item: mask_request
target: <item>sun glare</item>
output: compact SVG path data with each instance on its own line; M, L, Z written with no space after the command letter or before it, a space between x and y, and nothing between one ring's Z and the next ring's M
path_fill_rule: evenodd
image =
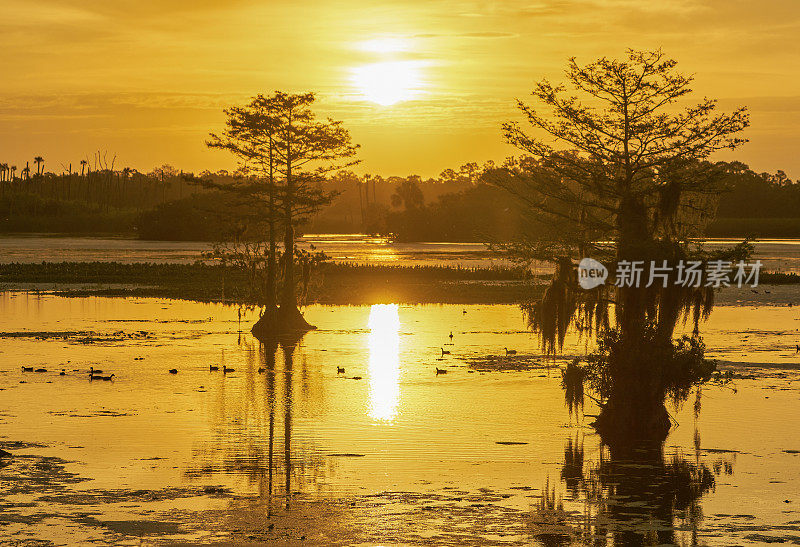
M374 53L391 53L403 51L410 49L410 44L409 40L401 38L380 38L371 40L363 41L358 44L358 49Z
M421 93L421 89L424 85L422 74L423 61L387 61L357 67L353 69L353 83L365 99L380 105L387 106L416 98Z

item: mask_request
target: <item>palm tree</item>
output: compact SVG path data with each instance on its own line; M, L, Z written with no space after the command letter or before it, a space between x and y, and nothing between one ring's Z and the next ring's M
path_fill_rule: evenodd
M5 181L6 177L6 174L9 168L7 163L0 163L0 181Z
M84 175L84 171L88 163L87 160L83 159L80 161L81 169L81 177L85 176Z
M21 177L25 179L26 180L29 178L30 174L30 168L28 164L26 164L26 167L22 169L21 173Z
M34 161L37 166L37 176L41 176L43 168L44 158L40 156L35 156Z
M13 181L15 177L15 174L17 170L17 166L15 165L11 165L10 167L10 171L11 175L10 180Z

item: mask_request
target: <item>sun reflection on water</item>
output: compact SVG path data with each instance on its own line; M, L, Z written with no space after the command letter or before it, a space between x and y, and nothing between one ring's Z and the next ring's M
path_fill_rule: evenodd
M397 304L379 304L371 307L368 325L370 329L368 340L369 352L370 416L374 419L380 421L392 421L396 416L400 393L399 386L399 334L400 324Z

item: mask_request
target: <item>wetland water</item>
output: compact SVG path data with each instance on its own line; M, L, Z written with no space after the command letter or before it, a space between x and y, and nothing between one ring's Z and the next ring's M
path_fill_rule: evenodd
M28 235L0 235L0 263L19 262L39 262L44 258L49 261L115 261L124 262L191 263L201 259L203 252L211 248L210 242L146 241L128 238L82 237L58 237L32 234ZM458 265L476 267L484 267L503 262L491 256L483 243L393 243L385 238L360 235L323 235L309 235L298 240L298 247L308 250L315 248L328 254L333 261L357 263L412 265Z
M211 244L206 242L147 241L128 238L54 236L31 234L27 235L0 235L0 263L23 262L99 261L173 263L191 263L200 259L203 252L211 249ZM409 243L391 242L385 238L360 235L311 234L297 240L299 248L323 251L334 261L347 263L410 266L443 266L488 267L507 263L492 255L483 243L459 243L437 242ZM760 259L767 271L800 273L800 239L774 239L755 242L755 259ZM709 248L723 248L738 243L742 239L713 239L706 242ZM537 264L533 269L540 272L552 270L547 264Z
M319 328L292 345L262 347L245 331L254 318L246 313L240 333L236 307L155 299L71 298L16 292L0 292L0 447L15 454L0 465L0 542L129 544L190 542L247 543L271 540L317 544L464 544L576 544L609 537L618 543L759 544L769 540L800 541L800 411L797 344L800 308L786 305L796 295L773 289L774 302L757 305L750 291L724 293L703 331L709 354L737 376L731 384L703 388L700 415L694 419L694 397L672 412L677 423L660 453L610 454L587 424L591 417L571 417L564 406L559 371L542 358L517 306L308 306L304 315ZM116 374L112 381L88 381L89 367ZM585 352L584 342L568 338L565 355ZM22 365L46 368L48 372L22 372ZM210 364L233 368L233 372L209 371ZM505 347L518 350L516 357L505 357Z

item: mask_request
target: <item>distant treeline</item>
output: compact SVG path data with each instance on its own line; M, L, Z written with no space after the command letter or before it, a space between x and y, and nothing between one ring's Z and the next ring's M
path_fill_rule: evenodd
M71 164L61 175L39 169L34 172L27 166L18 174L16 167L0 162L0 232L108 233L135 233L142 213L153 210L156 206L196 195L199 190L187 175L168 165L161 166L148 173L142 173L130 168L115 170L112 164L102 160L98 163L96 158L94 169L85 160L80 163L80 170L73 172ZM43 162L36 162L40 168Z
M184 173L166 164L145 174L128 168L117 170L96 158L94 168L83 162L75 173L70 166L61 175L45 171L38 162L35 173L26 167L21 175L0 163L0 232L120 233L136 234L143 239L178 240L216 240L234 236L247 228L236 221L237 206L221 192L207 189L199 182L204 179L224 184L239 177L238 173L220 172ZM362 233L391 234L401 241L507 241L517 233L522 219L517 202L503 190L482 182L480 176L486 166L470 163L456 169L446 169L438 177L357 175L351 172L341 172L324 183L325 188L339 193L333 203L309 219L303 228L306 233ZM800 183L790 180L784 172L756 173L740 162L720 163L725 170L725 191L720 198L717 219L708 227L707 234L713 237L800 237Z
M740 162L731 162L726 164L728 175L725 182L727 191L721 195L716 220L709 225L707 232L710 237L744 237L748 236L767 237L800 237L800 181L792 181L781 169L774 174L766 173L756 173Z

